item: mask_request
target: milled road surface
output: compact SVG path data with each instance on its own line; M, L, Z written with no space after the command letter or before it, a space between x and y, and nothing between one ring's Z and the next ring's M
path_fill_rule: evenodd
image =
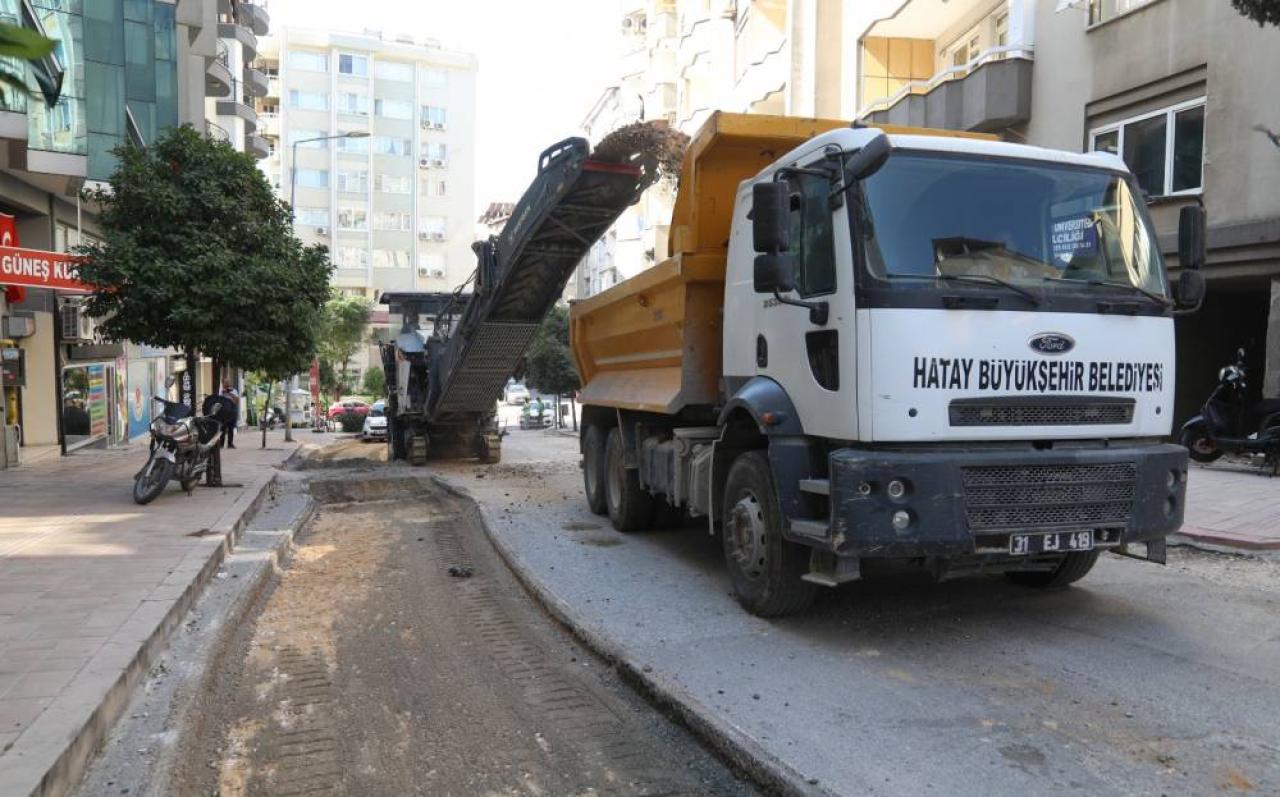
M441 464L435 468L474 496L521 569L579 622L603 637L665 689L681 692L819 788L838 794L1280 794L1280 563L1174 549L1167 568L1105 555L1092 573L1072 589L1046 593L1017 587L996 576L939 583L905 576L865 580L824 594L808 614L769 622L747 615L732 598L718 540L691 528L620 534L585 508L575 439L550 432L516 431L507 438L501 465Z
M198 708L199 726L190 730L178 770L170 780L180 795L435 795L746 794L753 793L692 739L620 685L613 673L537 610L488 546L472 507L398 468L368 470L325 474L311 488L324 507L298 538L296 552L222 656ZM383 447L347 446L376 460Z

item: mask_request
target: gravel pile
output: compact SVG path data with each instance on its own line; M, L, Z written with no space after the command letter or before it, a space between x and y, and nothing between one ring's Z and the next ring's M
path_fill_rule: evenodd
M605 136L597 145L591 155L593 159L616 163L628 163L639 162L647 168L656 169L657 178L674 183L678 177L684 155L689 143L689 137L668 125L664 119L634 123L621 127Z

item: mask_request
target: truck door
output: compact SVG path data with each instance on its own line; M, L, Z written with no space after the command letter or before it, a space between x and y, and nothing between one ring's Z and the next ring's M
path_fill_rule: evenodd
M807 434L852 440L857 437L854 358L854 302L851 239L846 205L832 209L832 182L818 175L795 175L788 179L793 198L791 216L791 252L795 257L795 288L787 297L829 303L827 324L815 325L806 310L778 303L772 296L761 295L755 307L757 324L756 358L757 374L770 376L784 387L794 404Z

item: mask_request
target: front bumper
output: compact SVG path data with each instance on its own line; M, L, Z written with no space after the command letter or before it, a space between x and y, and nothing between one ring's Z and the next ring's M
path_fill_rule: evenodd
M841 449L830 454L830 534L827 548L841 557L886 558L931 556L954 557L1006 551L1011 533L1094 530L1100 548L1164 538L1182 524L1186 487L1187 451L1178 445L1136 444L1122 447L1085 447L1042 450L947 447L900 451ZM910 514L908 527L897 530L891 519L899 509ZM896 499L888 495L887 484L896 480L907 486L904 494Z

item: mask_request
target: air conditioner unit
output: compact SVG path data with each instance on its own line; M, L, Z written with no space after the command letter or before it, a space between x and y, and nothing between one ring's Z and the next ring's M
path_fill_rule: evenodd
M428 120L425 119L421 121L421 127L424 129L429 129L434 125Z
M433 125L434 129L441 130L445 129L445 124L442 122L434 122Z
M442 269L430 269L430 276L434 278L445 278L445 271Z
M422 168L429 168L431 164L431 160L427 158L421 158L419 161L419 166Z
M431 235L432 234L426 231L421 231L418 236L420 240L430 240Z
M61 336L65 341L93 341L96 333L96 324L84 311L82 305L75 304L65 304L60 308Z
M431 159L431 166L441 168L445 166L445 161L441 159Z
M432 239L438 241L442 241L446 239L446 234L443 232L436 231L438 232L432 232L431 235Z
M315 230L316 234L323 236L328 234L328 229L325 227L316 227Z

